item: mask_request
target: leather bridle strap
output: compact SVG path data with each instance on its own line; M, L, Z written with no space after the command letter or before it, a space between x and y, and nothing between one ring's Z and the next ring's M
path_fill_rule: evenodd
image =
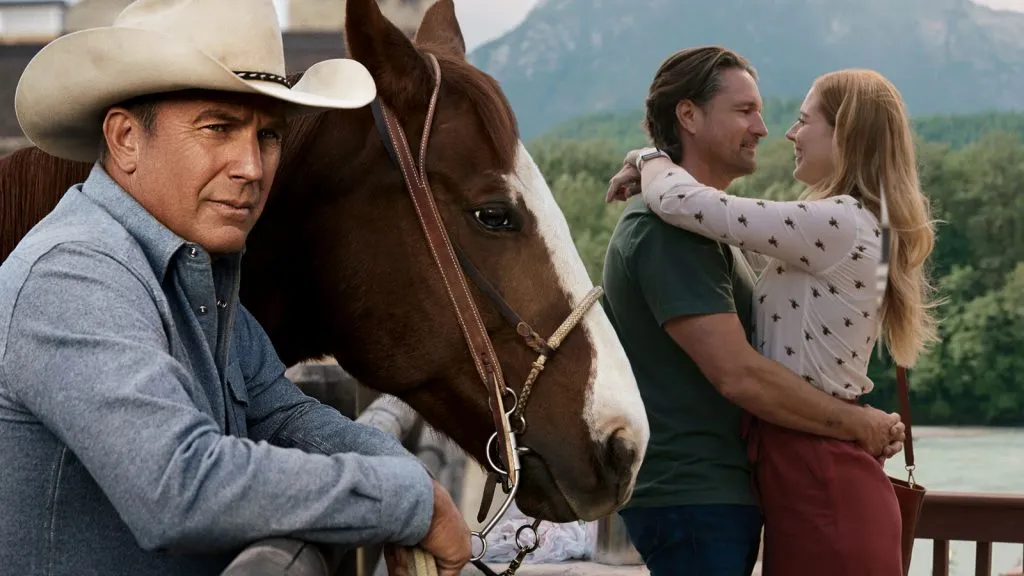
M458 244L452 243L453 248L462 268L478 288L490 298L505 319L525 341L530 348L536 353L551 356L554 351L538 333L512 309L501 295L478 269ZM388 129L379 100L375 100L371 106L378 133L382 135L388 134ZM399 165L398 155L392 143L390 138L382 138L386 152L395 165ZM426 173L421 164L420 171Z
M533 351L546 356L554 355L554 348L511 308L501 295L472 262L458 244L453 244L457 256L463 269L476 286L490 298L506 321L511 325ZM521 401L517 407L525 407Z
M371 105L379 129L382 123L385 146L400 168L433 259L436 264L477 372L489 393L489 405L494 422L500 455L510 482L517 482L518 467L513 465L516 459L513 453L515 449L508 440L511 436L510 424L504 401L509 392L490 339L460 267L459 260L445 229L431 191L424 167L426 150L440 87L440 68L435 56L427 54L435 75L435 84L427 114L420 147L419 163L414 160L404 132L390 108L377 97Z

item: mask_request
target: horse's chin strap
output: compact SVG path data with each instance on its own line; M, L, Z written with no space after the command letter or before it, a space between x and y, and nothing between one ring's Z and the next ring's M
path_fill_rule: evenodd
M441 71L436 56L426 54L434 74L435 82L421 138L418 161L414 160L404 133L394 114L378 97L371 104L376 126L389 157L400 168L432 257L436 264L479 377L486 387L495 430L487 442L485 453L492 472L485 494L484 502L486 509L490 508L496 485L500 483L506 496L499 510L481 531L471 534L481 545L481 551L470 560L486 573L491 571L480 561L487 550L486 537L506 512L516 496L520 481L520 456L529 449L517 446L517 436L526 430L525 406L533 387L548 360L602 294L600 286L592 288L547 341L539 336L529 324L522 320L472 263L463 251L451 242L431 192L425 168L426 152L440 89ZM518 397L506 384L492 343L466 281L467 274L495 304L501 313L538 355ZM537 522L520 528L515 539L520 552L503 575L513 575L525 557L538 547ZM532 543L521 538L528 529L533 534Z

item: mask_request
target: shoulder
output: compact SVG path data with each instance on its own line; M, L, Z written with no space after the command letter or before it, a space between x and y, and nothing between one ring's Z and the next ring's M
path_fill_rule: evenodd
M668 224L655 214L638 198L631 201L619 222L611 241L627 258L641 251L655 250L675 253L681 257L690 249L709 250L724 254L721 243L696 233Z
M44 293L53 299L65 294L71 299L80 300L96 293L96 298L138 297L150 291L144 271L132 265L129 258L108 244L63 235L19 252L13 252L0 267L0 310L13 308L17 302L34 293Z
M121 286L132 292L145 285L150 292L159 286L140 246L124 227L75 188L71 188L51 212L26 234L0 266L0 310L11 308L27 284L39 289L44 288L41 282L32 282L36 277L46 282L45 290L49 292L72 289L86 292Z
M881 237L879 220L871 210L867 208L859 198L849 195L841 195L814 201L831 207L833 214L842 216L842 220L847 223L846 233L859 245L867 245L870 249L880 245Z
M155 285L104 246L83 241L64 240L48 243L48 248L13 254L0 266L0 358L5 357L8 347L16 337L12 335L26 331L34 333L50 333L47 346L60 347L67 337L77 333L127 335L126 327L144 326L147 330L161 326L157 302L154 295Z
M76 188L71 188L55 208L24 236L8 257L32 264L43 257L52 258L70 257L73 253L83 258L87 252L97 258L106 257L122 264L129 268L136 268L138 264L144 264L145 257L138 243L124 227Z

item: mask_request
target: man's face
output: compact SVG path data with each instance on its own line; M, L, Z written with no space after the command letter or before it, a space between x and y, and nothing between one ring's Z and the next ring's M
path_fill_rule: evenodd
M281 137L285 122L280 103L260 97L205 95L199 98L166 100L158 104L152 133L141 130L131 151L134 170L127 175L128 191L158 220L185 240L196 243L212 254L239 252L244 246L247 236L264 208L281 157Z
M696 116L693 140L698 152L712 168L731 178L752 174L756 169L756 149L761 138L767 137L767 128L761 115L762 102L756 82L747 71L737 68L730 68L722 71L720 79L720 90Z

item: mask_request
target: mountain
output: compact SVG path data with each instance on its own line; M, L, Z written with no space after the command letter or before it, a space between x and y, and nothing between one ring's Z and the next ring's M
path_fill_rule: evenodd
M987 8L966 0L718 0L714 2L680 0L541 0L519 27L471 52L469 60L498 79L517 113L524 138L530 138L564 120L589 113L634 110L641 106L657 67L670 53L688 46L715 44L726 46L748 57L759 71L762 97L802 98L814 78L827 71L848 67L869 67L886 75L900 88L913 115L1024 109L1024 14Z

